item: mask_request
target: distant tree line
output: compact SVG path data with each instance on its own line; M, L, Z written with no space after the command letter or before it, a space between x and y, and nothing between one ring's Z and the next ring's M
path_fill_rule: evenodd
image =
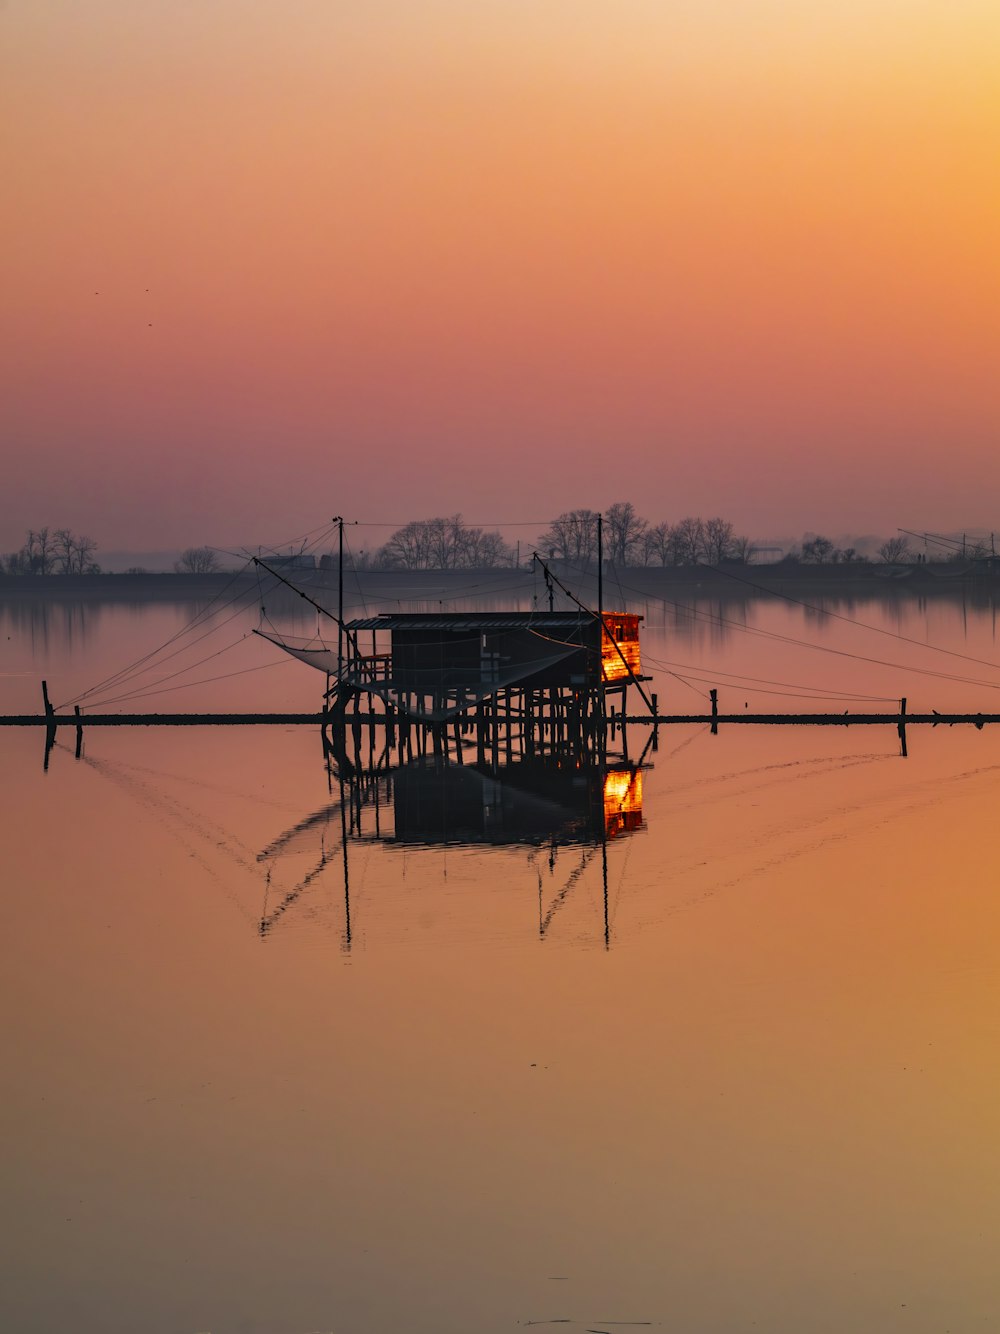
M752 543L748 537L737 534L733 523L721 517L708 518L686 517L672 524L666 521L653 524L639 515L633 502L612 503L603 513L603 551L605 559L620 566L678 566L702 563L716 564L726 561L748 562L752 555ZM578 509L560 514L538 539L539 553L586 566L597 562L597 513L588 509Z
M793 548L785 558L792 563L820 564L868 564L868 558L853 547L838 548L831 539L820 534L802 542L801 548ZM886 563L904 563L912 558L908 540L905 536L897 536L882 543L878 550L879 558Z
M673 567L753 562L756 552L752 539L737 532L732 522L720 516L707 518L688 516L675 521L652 522L640 515L632 501L617 501L601 513L604 560L620 567ZM413 521L396 530L383 546L352 558L355 568L418 570L512 567L516 562L515 548L504 539L501 533L467 525L459 513L448 516ZM598 511L582 508L561 512L537 538L537 551L545 557L589 568L597 565ZM861 565L871 558L852 546L840 547L823 535L809 535L782 557L786 563ZM914 559L905 535L886 540L878 549L878 558L885 563L899 563ZM336 564L328 555L321 563L324 568Z
M354 562L359 568L420 570L512 567L516 559L514 547L506 542L498 530L488 531L465 524L461 515L456 513L451 516L412 521L393 533L386 543L373 553L361 555Z
M97 543L93 538L75 534L65 527L51 531L47 526L36 530L29 529L23 546L17 551L0 556L0 567L6 573L16 575L77 575L100 573L100 568L94 559Z
M673 567L753 562L755 544L723 517L690 517L653 523L640 515L632 501L617 501L601 513L604 560L620 567ZM383 546L351 558L356 569L427 570L510 568L518 562L515 547L498 531L468 525L459 512L448 516L411 521L395 531ZM12 575L72 575L100 573L94 557L98 542L68 529L29 529L21 549L0 556L0 572ZM539 555L586 568L597 565L598 512L582 507L559 514L536 540ZM825 535L809 534L782 556L785 563L815 565L861 565L871 559L853 546L839 547ZM208 545L184 549L173 568L181 574L205 574L220 570L218 553ZM883 541L876 554L883 563L897 564L926 558L914 555L905 535ZM992 555L992 544L963 540L945 558L951 560L981 559ZM326 554L319 563L323 569L335 566L336 558Z

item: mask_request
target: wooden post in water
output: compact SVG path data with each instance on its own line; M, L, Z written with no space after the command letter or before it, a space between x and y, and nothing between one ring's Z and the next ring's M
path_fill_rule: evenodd
M710 692L712 722L711 723L711 735L718 735L718 689L712 688Z
M43 679L41 683L45 716L47 720L46 725L46 734L43 767L44 771L48 771L50 754L55 742L56 732L54 720L55 712L48 695L47 682Z
M75 758L80 759L82 754L83 732L82 725L77 724L76 731ZM81 715L81 709L78 703L74 708L75 716L79 719Z
M901 748L901 757L907 758L906 717L907 700L905 696L900 699L900 720L898 726L898 732Z

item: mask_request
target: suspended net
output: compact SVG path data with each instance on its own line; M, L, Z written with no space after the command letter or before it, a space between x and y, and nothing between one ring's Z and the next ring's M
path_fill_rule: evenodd
M388 677L372 679L367 660L347 664L341 674L338 670L338 653L317 635L310 639L295 637L279 638L257 629L258 634L296 659L382 700L401 713L422 721L435 722L445 721L487 699L499 690L515 685L551 668L580 651L580 644L559 645L544 656L533 657L502 665L492 661L482 669L482 675L473 677L461 669L416 669L407 667L405 682L399 683ZM556 641L546 640L547 645L554 646Z

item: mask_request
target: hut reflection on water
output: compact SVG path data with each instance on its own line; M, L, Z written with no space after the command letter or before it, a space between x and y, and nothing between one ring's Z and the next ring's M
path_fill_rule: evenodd
M583 854L558 902L597 852L601 857L606 900L607 844L643 829L643 771L650 765L608 755L583 755L576 751L517 758L501 766L454 763L439 756L425 756L393 768L330 773L333 800L274 839L258 855L258 862L266 864L268 890L260 922L261 936L271 933L320 876L339 873L343 880L344 944L351 945L351 845L376 845L408 852L456 847L481 850L525 847L529 867L543 849L552 868L561 848L577 848ZM298 859L302 872L292 887L277 897L271 891L274 871ZM539 924L543 935L557 902L547 914L539 907Z

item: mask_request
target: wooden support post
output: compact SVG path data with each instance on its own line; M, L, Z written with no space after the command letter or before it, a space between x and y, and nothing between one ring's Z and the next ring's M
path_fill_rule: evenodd
M484 764L487 760L487 713L484 702L480 698L480 702L476 704L476 764Z
M81 759L83 738L83 727L78 723L76 730L76 734L75 759ZM74 706L74 712L78 720L81 716L81 709L78 704Z
M653 707L653 717L652 750L657 753L658 749L658 695L654 692L651 696Z
M56 731L54 720L55 712L48 696L47 683L44 679L41 681L44 709L47 721L45 747L43 762L43 770L48 771L50 754L55 743Z
M710 692L712 722L711 723L711 735L718 735L718 689L712 688Z
M898 726L898 732L901 748L901 757L907 758L906 717L907 700L905 696L900 699L900 720Z

